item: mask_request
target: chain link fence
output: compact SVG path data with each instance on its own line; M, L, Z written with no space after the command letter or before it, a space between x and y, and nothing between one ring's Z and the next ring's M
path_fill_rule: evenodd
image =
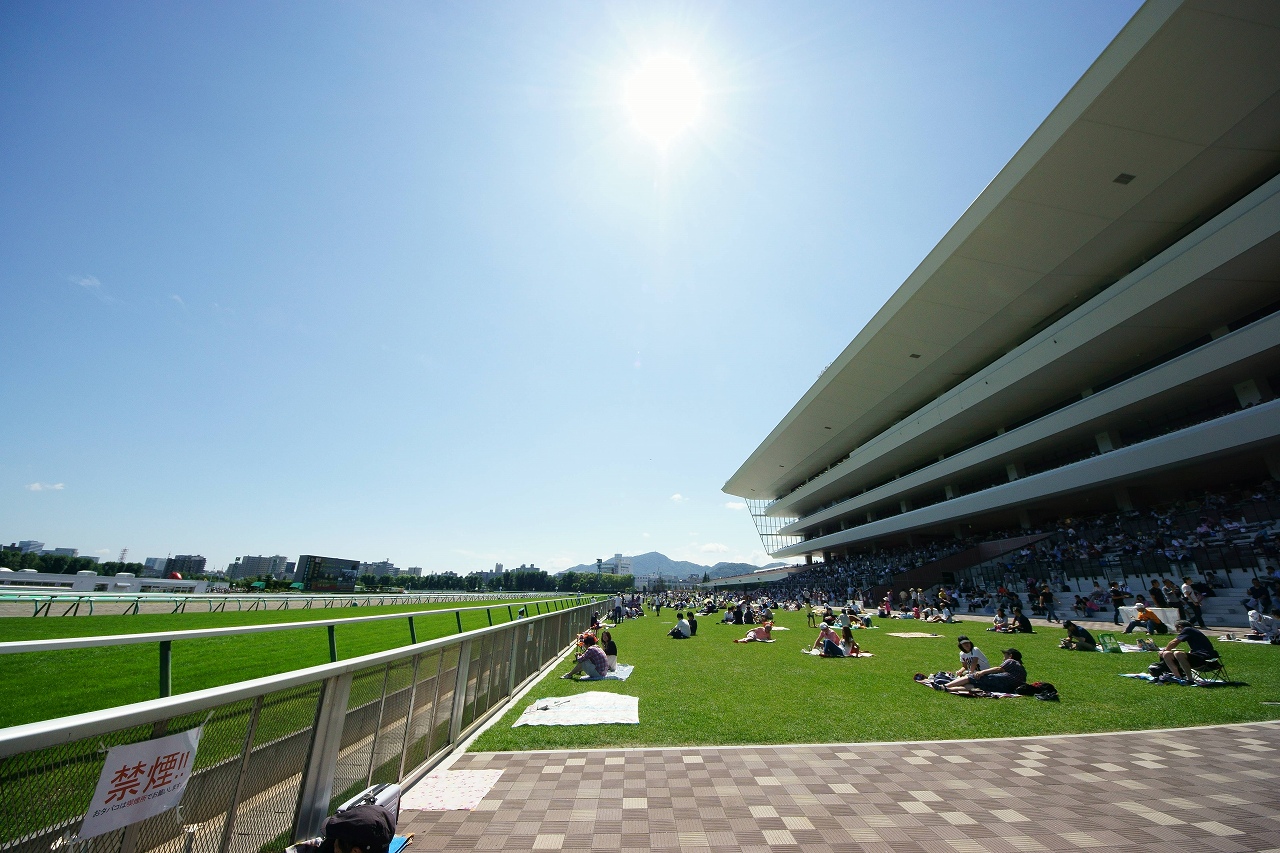
M280 851L297 839L315 836L334 807L372 782L413 783L525 683L564 651L589 621L593 603L312 669L0 731L0 853L243 853ZM77 837L110 748L199 728L203 729L193 769L180 806L124 828L81 841Z

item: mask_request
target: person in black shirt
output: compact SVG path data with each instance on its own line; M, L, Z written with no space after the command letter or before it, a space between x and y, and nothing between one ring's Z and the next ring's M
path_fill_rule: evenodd
M1011 632L1016 633L1034 633L1032 625L1028 617L1025 616L1020 608L1015 608L1011 621Z
M1119 586L1118 582L1112 582L1110 586L1109 595L1114 613L1114 624L1118 625L1122 624L1121 621L1120 609L1124 604L1128 596Z
M1160 653L1161 658L1174 676L1180 678L1185 685L1194 684L1194 669L1201 667L1206 661L1216 659L1218 654L1207 637L1184 619L1174 624L1179 633ZM1189 648L1186 652L1175 647L1185 642Z
M1062 648L1081 651L1096 651L1096 641L1090 632L1071 621L1064 621L1063 626L1067 631L1067 636L1061 643Z

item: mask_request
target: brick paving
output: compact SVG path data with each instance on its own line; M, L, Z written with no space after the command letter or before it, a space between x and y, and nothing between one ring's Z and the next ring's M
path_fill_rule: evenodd
M402 829L417 834L411 851L748 851L794 853L829 851L921 851L953 853L1090 850L1166 851L1172 853L1280 851L1280 720L1265 723L1102 735L887 744L658 749L628 749L466 754L453 765L455 770L502 769L502 777L474 811L402 812Z

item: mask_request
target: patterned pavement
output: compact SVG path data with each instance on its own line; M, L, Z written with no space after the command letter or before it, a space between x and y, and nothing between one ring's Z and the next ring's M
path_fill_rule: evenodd
M401 829L417 834L410 850L449 851L731 851L801 853L828 851L916 851L970 853L1091 849L1183 853L1280 850L1280 722L1189 729L1079 736L888 744L660 749L630 749L466 754L456 761L453 770L502 769L502 777L474 811L402 811Z

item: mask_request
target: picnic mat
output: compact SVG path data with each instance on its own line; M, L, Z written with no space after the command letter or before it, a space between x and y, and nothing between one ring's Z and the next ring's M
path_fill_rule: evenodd
M886 635L890 636L906 638L934 638L942 636L935 633L917 632L890 632Z
M611 680L626 681L634 669L634 665L618 664L615 670L598 680Z
M593 691L570 696L537 700L528 707L512 727L528 725L552 725L638 724L638 697L600 691Z
M851 659L855 658L869 658L875 656L871 653L863 651L856 655L846 655L842 657ZM802 653L813 656L821 656L821 650L815 649L802 649Z
M499 770L460 770L429 774L402 795L400 805L402 809L437 811L475 809L500 778L503 771Z

